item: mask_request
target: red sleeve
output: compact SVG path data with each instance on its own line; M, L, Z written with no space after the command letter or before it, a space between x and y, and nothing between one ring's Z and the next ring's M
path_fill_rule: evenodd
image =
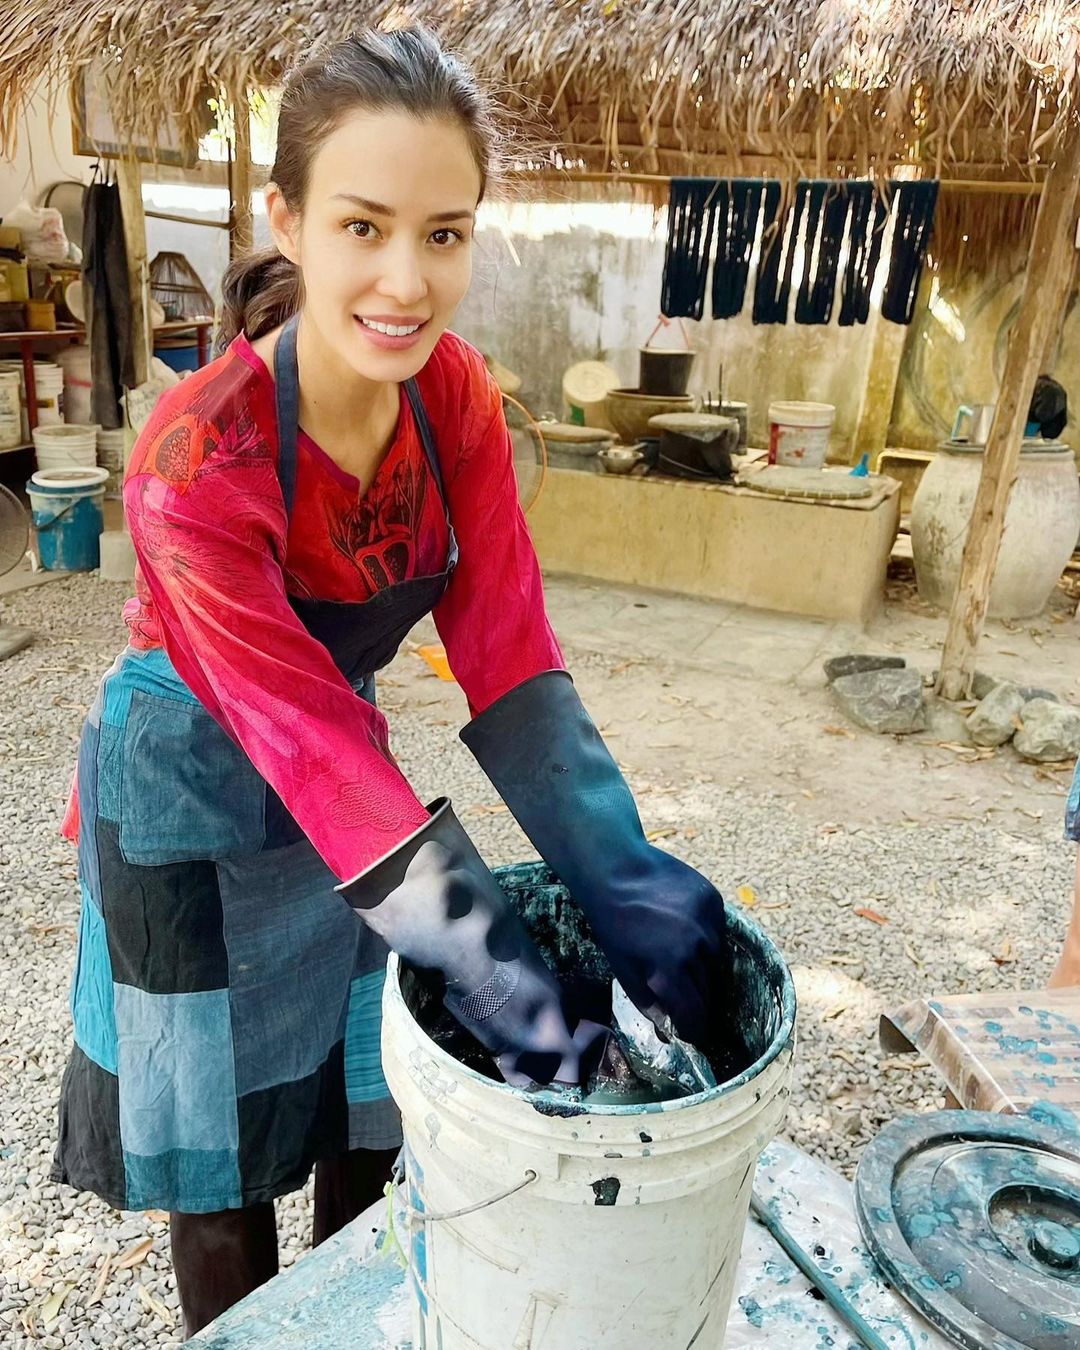
M156 610L161 641L176 670L202 704L245 751L338 878L348 879L393 848L429 817L390 755L384 716L353 693L324 647L306 631L288 603L283 576L286 519L271 452L254 423L242 414L221 430L173 404L169 416L150 423L123 488L125 505L145 590Z
M459 562L443 599L433 613L452 670L467 699L475 716L523 681L546 670L564 668L564 660L546 614L540 568L518 499L511 441L498 388L478 353L460 342L464 355L457 456L446 482L449 512L460 550Z

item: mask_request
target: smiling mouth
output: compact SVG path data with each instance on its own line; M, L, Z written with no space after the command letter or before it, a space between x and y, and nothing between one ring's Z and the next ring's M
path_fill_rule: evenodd
M359 321L363 327L390 337L403 337L410 336L418 331L427 321L420 323L401 325L388 324L360 317Z

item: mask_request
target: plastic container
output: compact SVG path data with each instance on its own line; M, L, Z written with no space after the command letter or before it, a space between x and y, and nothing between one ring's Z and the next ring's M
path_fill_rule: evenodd
M58 425L40 425L33 431L33 440L39 470L44 470L97 467L97 435L99 428L94 425L77 426L62 423Z
M608 418L606 401L608 392L620 385L620 379L617 373L611 366L599 361L583 361L570 366L564 374L562 387L567 409L567 420L573 424L615 430Z
M796 1000L790 974L775 948L758 928L733 909L728 913L733 968L722 974L741 1033L749 1042L746 1070L708 1093L642 1106L612 1105L583 1108L547 1094L527 1094L469 1069L431 1039L414 1016L429 997L420 978L392 956L383 993L383 1069L404 1121L407 1219L404 1241L413 1292L413 1344L452 1350L547 1350L650 1350L654 1347L718 1347L723 1343L757 1157L781 1125L790 1089ZM542 863L495 872L550 961L554 949L589 974L604 960L583 932L576 908Z
M0 372L0 450L9 450L22 444L21 378L17 371L5 370Z
M18 380L20 404L20 443L28 444L31 439L29 425L23 367L21 360L0 360L0 372L10 372L16 374Z
M825 463L836 407L830 404L792 401L770 403L768 415L770 426L768 463L794 467L822 468Z
M127 429L122 428L106 430L98 427L96 439L96 454L98 466L106 469L109 474L106 490L106 496L111 498L120 496L126 461L128 436Z
M64 420L74 424L89 424L92 420L92 380L90 348L79 343L60 353L56 359L63 372Z
M185 346L155 346L154 355L160 359L173 370L179 373L195 371L199 369L198 348L197 344L193 343Z
M641 393L669 396L678 396L686 393L695 353L687 350L652 348L646 346L639 349L639 389Z
M41 565L45 570L88 571L99 567L99 541L103 528L103 502L107 472L95 466L83 469L38 470L27 484L33 524L37 533L38 549Z
M36 395L37 419L38 426L47 426L63 424L63 409L64 375L62 368L53 361L34 361L34 372Z

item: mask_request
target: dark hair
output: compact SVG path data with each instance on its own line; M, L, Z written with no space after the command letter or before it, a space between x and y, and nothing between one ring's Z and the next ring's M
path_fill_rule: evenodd
M290 210L301 213L306 198L312 160L325 140L347 116L359 109L405 111L421 119L452 119L464 130L481 174L481 197L492 177L497 147L501 139L491 101L468 68L443 49L431 33L419 25L385 32L365 30L312 54L286 76L279 112L276 155L270 178L280 190ZM274 247L239 258L228 267L223 284L223 313L219 343L223 349L242 329L251 340L277 327L301 307L303 294L300 271Z

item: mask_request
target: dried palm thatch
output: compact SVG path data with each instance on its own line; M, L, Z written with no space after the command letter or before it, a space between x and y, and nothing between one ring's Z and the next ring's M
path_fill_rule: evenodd
M207 88L233 98L248 88L272 85L311 41L338 38L361 25L424 21L515 101L519 91L542 109L553 131L553 162L601 172L848 174L886 174L907 163L935 176L1038 176L1057 130L1076 102L1080 64L1080 0L649 0L292 0L271 4L240 0L22 0L0 34L0 141L10 151L24 99L45 79L58 89L107 51L114 77L113 120L132 143L153 144L169 114L194 133Z

